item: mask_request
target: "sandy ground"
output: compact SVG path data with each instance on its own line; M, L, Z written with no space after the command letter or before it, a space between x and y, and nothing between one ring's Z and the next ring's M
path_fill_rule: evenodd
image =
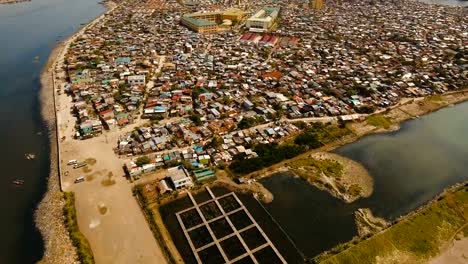
M427 263L432 264L467 264L468 262L468 238L462 238L464 239L456 240L454 241L452 246L441 254L430 261Z

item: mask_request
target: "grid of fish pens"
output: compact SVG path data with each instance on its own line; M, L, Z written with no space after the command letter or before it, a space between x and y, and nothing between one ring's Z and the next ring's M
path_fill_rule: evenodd
M249 263L269 264L282 263L287 263L263 231L250 214L246 208L233 192L217 197L214 196L209 188L206 188L212 199L198 204L190 193L189 193L193 206L176 213L177 218L198 264L211 264L234 263L238 264Z

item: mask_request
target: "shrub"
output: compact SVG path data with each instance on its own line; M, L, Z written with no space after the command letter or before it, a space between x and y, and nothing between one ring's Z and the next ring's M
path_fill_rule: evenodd
M146 156L142 156L142 157L137 158L136 163L137 166L143 166L141 165L149 164L151 162L150 158Z
M65 224L69 233L71 240L77 251L78 257L81 263L85 264L89 264L94 263L94 257L89 243L84 235L80 232L78 224L77 219L75 204L75 197L73 192L65 192L64 195L65 203L63 211L65 219Z

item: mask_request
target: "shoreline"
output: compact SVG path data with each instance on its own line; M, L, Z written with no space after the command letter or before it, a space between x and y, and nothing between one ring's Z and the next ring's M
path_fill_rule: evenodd
M387 128L374 127L368 124L366 119L349 123L349 127L354 134L348 135L343 138L330 143L319 148L310 150L291 159L285 160L268 167L250 173L243 176L250 179L260 179L274 176L279 173L289 172L296 176L292 171L287 169L287 164L296 160L305 159L310 156L319 153L331 153L336 149L355 142L367 136L378 134L397 132L405 122L427 115L451 106L467 102L468 100L468 90L467 88L456 91L451 91L443 94L435 95L441 98L436 101L431 96L427 97L411 98L387 109L383 109L375 112L369 115L382 115L391 119L391 126ZM341 193L312 183L308 183L310 185L325 191L345 202L350 203L365 196L361 195L352 199ZM372 182L374 178L370 175Z
M56 85L55 74L68 49L71 42L84 33L87 28L98 22L118 6L112 1L107 1L103 3L107 10L74 33L59 43L53 48L43 69L40 75L41 88L39 92L41 115L48 129L48 134L50 142L50 173L47 179L47 188L41 200L37 206L34 213L34 221L36 226L40 232L44 243L44 251L43 258L37 263L76 263L78 259L76 248L72 243L63 219L63 210L65 203L62 193L60 159L59 124L57 116L58 109L56 103Z
M0 5L9 5L21 3L26 2L31 2L31 0L0 0Z
M358 247L364 243L368 243L375 238L391 231L396 226L409 223L418 217L426 215L426 212L452 194L463 191L463 189L468 192L468 181L462 181L446 188L440 193L436 195L424 204L405 215L401 216L393 221L387 226L381 230L369 236L360 237L356 237L349 241L339 244L332 248L312 258L318 263L334 263L332 259L336 258L338 256L345 254L354 248ZM424 259L427 263L441 256L449 250L451 249L450 244L445 244L452 242L457 234L464 230L457 230L449 241L439 241L444 247L439 248L440 251L435 256L431 256L429 259L425 258ZM388 256L380 256L382 259Z

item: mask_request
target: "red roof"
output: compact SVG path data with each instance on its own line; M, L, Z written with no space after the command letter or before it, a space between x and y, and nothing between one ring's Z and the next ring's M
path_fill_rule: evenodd
M127 118L123 118L119 120L118 121L119 126L120 125L128 123L128 119Z
M101 111L100 114L100 115L104 115L109 113L113 113L113 110L112 109L108 109L108 110Z

